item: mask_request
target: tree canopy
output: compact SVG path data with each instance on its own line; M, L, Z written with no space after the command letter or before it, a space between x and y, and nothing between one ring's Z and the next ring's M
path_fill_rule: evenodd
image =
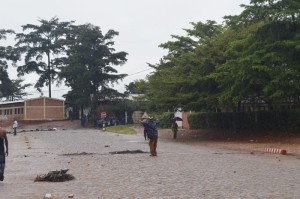
M244 8L241 14L233 16L224 16L224 23L220 24L211 20L204 22L191 22L191 28L185 30L186 35L172 35L170 40L158 46L168 52L157 63L148 65L155 70L147 76L146 80L137 80L126 86L126 93L137 94L142 94L143 100L151 111L165 111L180 107L186 110L203 111L217 111L222 108L228 108L234 111L240 111L241 103L247 103L254 107L261 103L266 104L269 109L278 109L285 103L299 104L300 98L300 59L300 2L296 0L250 0L249 5L240 5ZM0 47L0 71L1 79L6 84L5 88L0 86L1 92L8 96L15 84L21 88L20 82L9 80L7 73L7 60L16 61L20 55L25 55L25 63L17 68L20 76L31 72L39 74L39 79L34 86L39 90L45 85L49 86L49 94L51 98L51 83L63 81L72 89L65 96L68 101L85 106L96 106L100 103L122 99L124 95L113 89L114 85L124 78L127 74L119 74L115 67L124 64L127 60L127 53L122 51L118 52L114 49L114 37L118 35L118 31L110 30L104 34L99 27L91 24L75 25L73 21L65 22L60 22L57 17L50 20L40 20L38 25L28 24L23 26L23 32L16 35L17 42L16 47ZM0 30L0 39L4 39L7 33L14 33L10 30Z
M299 29L300 21L300 2L295 0L251 0L249 5L241 5L244 9L240 15L224 17L225 23L220 25L213 21L191 23L192 29L185 29L187 36L172 35L173 40L159 45L169 52L158 63L149 65L154 68L155 72L149 75L147 79L148 88L145 97L149 102L147 108L162 111L171 110L175 107L181 107L186 110L203 111L215 111L221 108L228 107L233 110L239 111L239 106L243 101L254 105L260 102L267 104L271 110L287 102L299 103L300 50L300 33Z
M49 89L49 96L51 99L51 85L57 77L59 67L63 64L60 56L64 53L64 40L65 40L70 27L73 22L60 22L58 18L55 17L50 20L39 19L39 25L29 24L23 25L23 32L16 35L17 44L16 44L18 53L25 55L24 65L18 66L18 70L19 76L23 76L24 74L35 73L39 75L39 80L35 83L35 87L41 92L41 88L46 85Z
M4 98L6 100L10 100L19 99L26 95L28 95L24 92L23 92L26 87L30 85L26 84L22 86L20 84L23 80L20 79L16 80L12 80L10 79L7 71L8 65L8 61L13 61L13 62L17 61L19 57L18 56L12 46L0 46L0 99ZM6 35L9 34L14 34L14 30L7 30L1 29L0 32L0 40L2 39L6 39Z
M59 84L63 81L71 90L65 96L68 102L78 104L82 106L90 106L92 101L95 106L100 102L107 102L115 100L123 99L125 95L112 88L116 84L126 76L126 74L119 74L115 67L123 64L127 61L126 57L127 53L122 51L118 52L114 49L114 37L118 35L118 31L110 30L104 35L99 27L91 24L78 25L74 25L74 21L61 22L56 16L50 20L38 19L39 24L29 24L23 25L23 32L16 34L16 42L15 47L8 46L4 47L0 46L0 73L2 84L0 85L2 96L10 100L19 99L25 95L24 90L30 84L24 84L22 79L14 80L10 80L6 70L8 66L7 60L15 61L17 68L18 76L22 76L30 73L35 73L40 77L34 86L39 92L45 86L49 86L49 97L51 97L51 84L55 82ZM5 39L7 33L15 33L11 30L0 30L0 39ZM24 57L24 62L21 61Z
M80 102L81 105L88 105L92 99L94 106L96 106L100 102L110 101L118 98L123 95L117 91L111 88L111 86L124 78L127 74L118 74L118 73L114 66L122 65L127 61L126 57L127 53L122 51L120 52L115 52L113 38L118 35L118 32L111 30L104 34L101 31L100 27L89 24L84 24L86 25L72 26L71 33L66 42L67 48L65 62L65 66L61 68L60 78L65 80L66 85L73 89L66 95L67 101Z

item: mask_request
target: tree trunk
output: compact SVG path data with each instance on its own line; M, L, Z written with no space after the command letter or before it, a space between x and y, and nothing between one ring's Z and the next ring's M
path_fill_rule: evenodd
M47 52L48 62L48 79L49 83L48 87L49 91L49 98L51 98L51 81L52 83L51 77L51 73L50 58L50 54L51 53Z

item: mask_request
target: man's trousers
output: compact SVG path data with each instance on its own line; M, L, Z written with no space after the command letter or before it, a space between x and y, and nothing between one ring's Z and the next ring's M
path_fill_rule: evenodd
M157 156L157 150L156 152L157 144L157 139L150 139L149 143L150 151L151 156Z

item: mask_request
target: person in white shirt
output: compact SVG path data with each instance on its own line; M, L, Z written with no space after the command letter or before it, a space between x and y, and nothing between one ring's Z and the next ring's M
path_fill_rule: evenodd
M17 123L16 119L13 123L13 131L14 129L13 133L15 137L17 134L18 121Z

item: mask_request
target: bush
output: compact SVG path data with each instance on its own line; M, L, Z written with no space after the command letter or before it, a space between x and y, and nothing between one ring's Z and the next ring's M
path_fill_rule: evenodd
M204 112L198 113L194 113L190 114L188 118L190 127L192 129L202 129L217 128L221 129L242 130L261 130L268 131L270 130L277 131L300 132L300 110L287 110L283 111L272 111L250 112L243 112L209 113Z
M163 113L159 115L156 116L156 118L160 120L160 123L159 128L171 128L171 124L170 117L171 113L170 112L166 112L164 113Z

